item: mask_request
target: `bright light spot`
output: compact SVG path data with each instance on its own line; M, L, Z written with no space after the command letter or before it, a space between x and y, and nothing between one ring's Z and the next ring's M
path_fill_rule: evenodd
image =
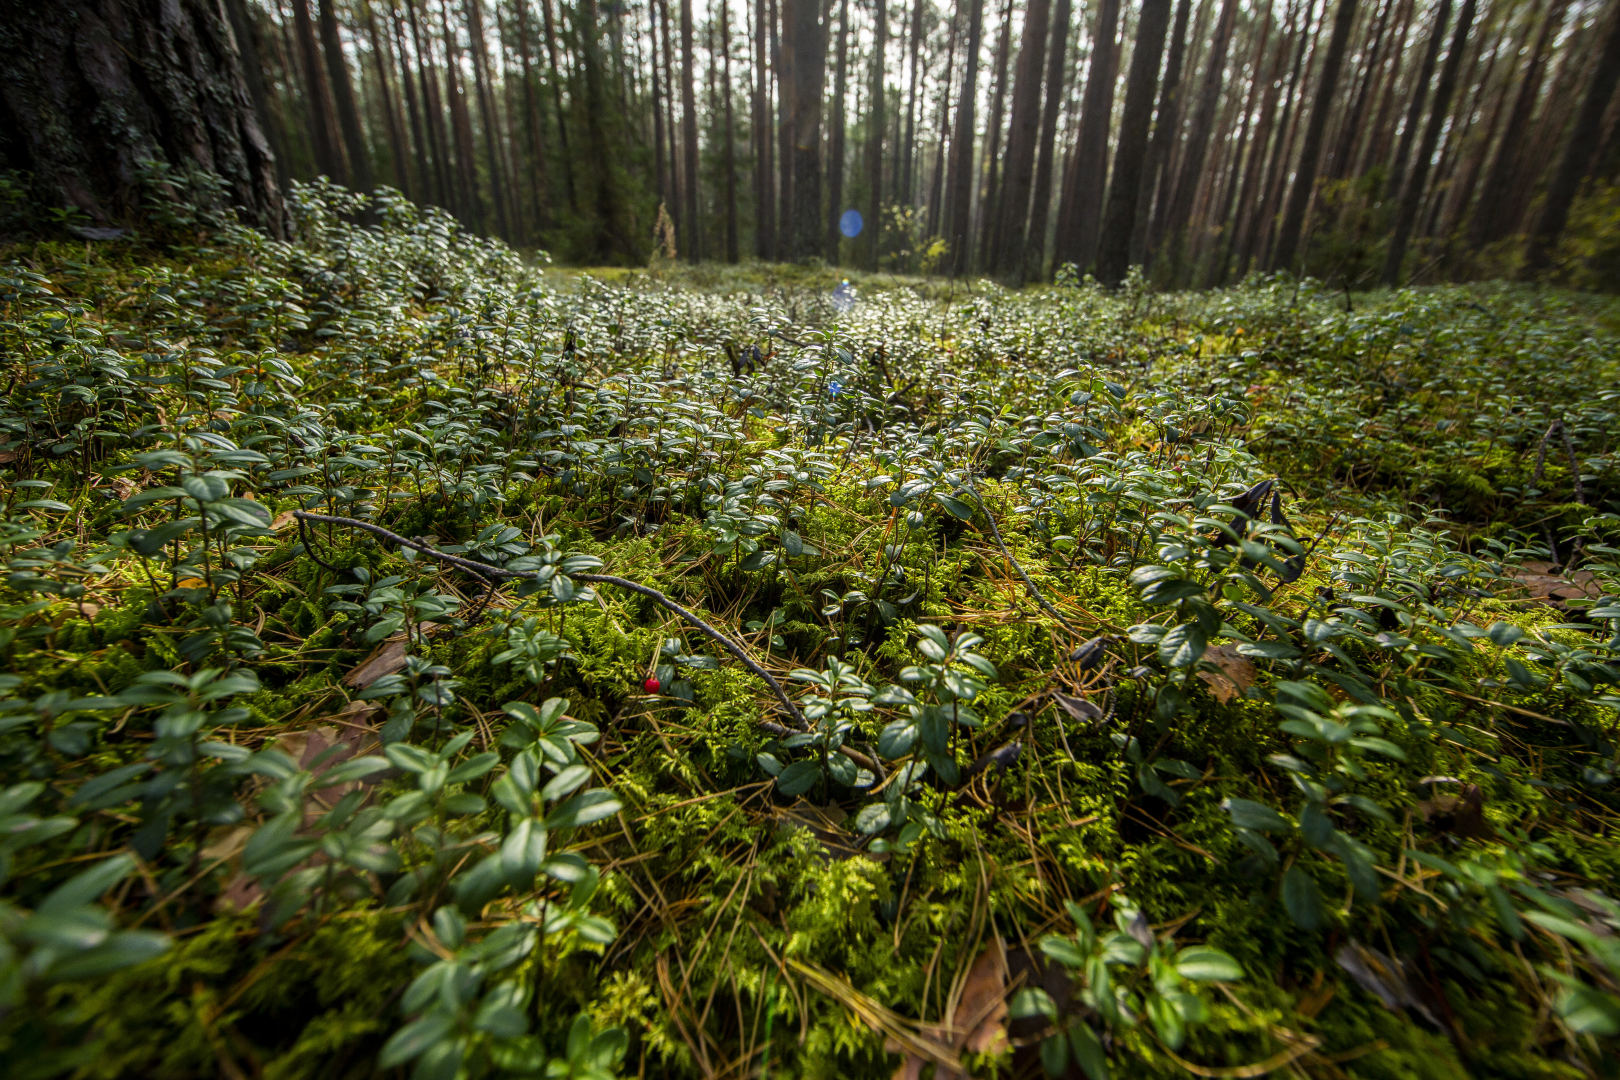
M861 232L864 224L862 215L858 210L848 209L841 215L839 223L840 231L845 238L856 238Z

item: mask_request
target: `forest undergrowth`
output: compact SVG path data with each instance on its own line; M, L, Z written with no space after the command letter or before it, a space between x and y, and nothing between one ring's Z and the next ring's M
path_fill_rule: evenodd
M584 274L540 268L386 192L369 201L325 185L294 187L287 244L171 199L134 235L0 248L0 560L0 1054L9 1077L1178 1076L1611 1076L1620 1057L1620 795L1620 306L1614 299L1496 284L1352 296L1282 276L1192 295L1072 281L1029 290L764 266Z

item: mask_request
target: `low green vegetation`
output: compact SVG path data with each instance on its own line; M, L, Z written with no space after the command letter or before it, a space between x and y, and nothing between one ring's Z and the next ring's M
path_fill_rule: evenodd
M289 244L167 202L141 235L0 250L0 560L0 1053L8 1076L957 1076L1598 1076L1620 1056L1620 793L1620 303L1557 291L1479 285L1353 297L1282 277L1195 295L1072 281L1027 291L769 267L596 274L543 270L404 201L298 186Z

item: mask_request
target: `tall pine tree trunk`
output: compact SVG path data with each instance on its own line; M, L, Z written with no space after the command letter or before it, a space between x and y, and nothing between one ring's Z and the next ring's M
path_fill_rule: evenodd
M1021 280L1027 280L1039 276L1046 264L1045 255L1056 149L1056 132L1063 104L1068 35L1071 21L1071 0L1057 0L1051 23L1050 41L1046 61L1045 96L1029 216L1022 256Z
M1084 94L1078 137L1065 172L1056 243L1056 258L1059 263L1073 263L1082 269L1090 266L1095 256L1107 173L1108 140L1117 71L1119 0L1101 0Z
M828 208L825 244L825 258L832 263L838 263L840 233L839 218L842 210L845 157L845 122L846 104L849 0L840 0L838 42L832 114L829 119Z
M702 257L702 229L698 217L698 131L696 103L692 4L691 0L681 0L680 24L682 80L682 172L683 226L686 231L684 246L688 258L695 262Z
M870 270L877 270L880 249L882 194L882 150L885 126L886 100L884 80L887 36L887 0L875 0L874 49L869 97L871 102L866 158L867 210L863 240L865 267Z
M1143 0L1127 83L1120 137L1098 247L1095 276L1104 284L1115 285L1123 280L1128 268L1132 232L1135 225L1158 73L1170 14L1170 0Z
M1398 283L1409 237L1423 199L1430 165L1448 112L1477 5L1477 0L1465 0L1435 92L1434 104L1419 147L1408 173L1388 247L1382 276L1385 284L1392 286Z
M319 0L319 28L326 67L348 163L350 183L359 190L369 192L373 186L371 164L350 76L343 50L336 14L331 0Z
M1027 241L1041 242L1044 238L1025 238L1029 203L1034 181L1034 171L1041 116L1041 86L1046 49L1050 11L1048 0L1029 0L1017 68L1001 202L992 244L993 270L1001 274L1021 278Z
M969 25L960 95L957 107L946 202L948 208L947 255L948 272L954 277L966 273L970 265L972 179L974 156L978 61L982 40L983 0L969 0Z
M1348 47L1356 11L1357 0L1339 0L1339 6L1302 147L1301 155L1272 260L1274 266L1293 269L1303 235L1305 220L1314 193L1328 117L1334 106L1339 76Z
M1620 81L1620 7L1609 11L1609 23L1602 46L1556 169L1548 186L1541 211L1532 229L1526 260L1527 272L1539 273L1551 268L1554 253L1582 181L1599 148L1600 131L1605 113Z

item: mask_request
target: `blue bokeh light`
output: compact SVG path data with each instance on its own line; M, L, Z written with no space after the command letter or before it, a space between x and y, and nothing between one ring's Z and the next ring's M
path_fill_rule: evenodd
M845 238L855 238L861 233L864 223L863 217L859 211L854 209L847 209L841 216L839 222L840 231Z

